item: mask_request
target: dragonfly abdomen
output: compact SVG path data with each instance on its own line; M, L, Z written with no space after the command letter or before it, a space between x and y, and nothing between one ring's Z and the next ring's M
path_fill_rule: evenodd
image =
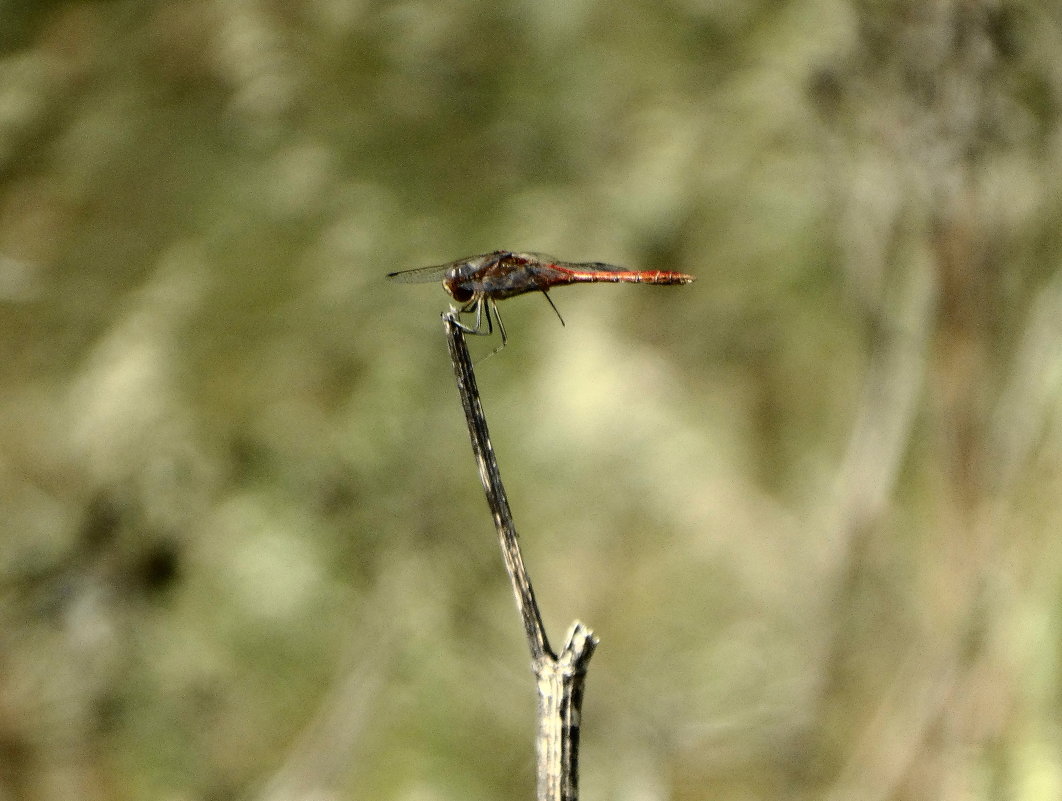
M669 271L615 271L593 270L565 270L571 278L565 283L594 283L599 282L622 283L635 283L661 285L679 285L691 283L695 277L686 274Z

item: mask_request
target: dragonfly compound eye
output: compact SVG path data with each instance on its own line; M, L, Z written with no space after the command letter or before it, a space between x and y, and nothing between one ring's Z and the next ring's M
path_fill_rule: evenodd
M462 286L460 282L455 278L449 277L443 280L443 286L447 293L458 303L467 303L472 299L474 292L466 286Z

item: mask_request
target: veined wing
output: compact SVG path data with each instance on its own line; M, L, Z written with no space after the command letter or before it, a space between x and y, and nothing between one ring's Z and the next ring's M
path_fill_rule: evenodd
M618 282L661 284L686 284L695 281L695 276L672 271L650 270L636 270L628 267L599 262L578 263L557 261L540 254L541 259L548 262L557 270L568 274L571 283L602 281L600 282Z
M391 273L386 276L391 281L401 283L424 283L442 281L452 271L457 272L455 277L465 280L470 280L480 277L478 273L512 254L507 251L496 251L491 253L459 259L445 264L425 267Z
M447 264L431 266L395 272L391 273L386 276L388 280L398 283L424 283L441 282L448 272L453 266L453 262Z
M584 262L586 263L561 261L545 254L535 254L545 263L550 264L564 270L578 272L604 272L611 273L634 272L630 267L620 266L599 262Z
M512 253L513 259L526 263L536 264L544 268L556 267L563 271L578 272L627 273L636 271L628 267L620 266L599 262L571 262L563 261L549 254L535 252L533 253Z

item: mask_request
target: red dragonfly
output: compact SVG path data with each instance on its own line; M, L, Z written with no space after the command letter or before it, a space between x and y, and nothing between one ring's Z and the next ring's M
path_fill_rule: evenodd
M671 271L639 271L599 262L579 263L563 262L542 253L518 253L500 250L487 254L463 258L446 264L390 273L387 278L398 283L425 283L439 281L457 305L453 309L458 315L475 313L474 325L457 324L464 332L477 335L493 333L492 318L497 321L502 348L508 338L495 302L529 292L541 291L563 324L563 319L547 293L551 287L580 283L637 283L667 285L688 284L695 280L695 276ZM485 317L487 332L482 330Z

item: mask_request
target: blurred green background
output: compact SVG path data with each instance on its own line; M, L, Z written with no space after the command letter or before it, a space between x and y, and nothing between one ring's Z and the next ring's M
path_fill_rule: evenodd
M525 646L471 454L438 316L448 300L437 286L392 286L383 274L505 247L696 274L691 287L582 286L553 293L567 326L534 296L503 303L511 344L478 367L480 387L529 565L555 646L576 617L600 635L584 705L582 794L591 801L803 799L1062 799L1062 8L1029 0L543 1L204 0L63 2L8 0L0 15L0 801L298 799L495 800L533 797L533 687Z

